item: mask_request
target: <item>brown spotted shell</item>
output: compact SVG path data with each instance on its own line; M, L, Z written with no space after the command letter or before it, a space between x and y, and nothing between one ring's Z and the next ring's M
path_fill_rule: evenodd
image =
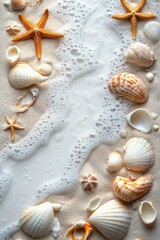
M115 76L112 77L109 83L108 87L112 94L117 95L115 96L120 97L137 103L141 103L145 102L148 98L148 91L145 85L139 77L133 74L126 72L115 75Z

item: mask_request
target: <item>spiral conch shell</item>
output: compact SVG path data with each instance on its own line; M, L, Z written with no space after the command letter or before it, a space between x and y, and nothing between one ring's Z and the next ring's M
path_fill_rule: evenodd
M143 195L149 191L152 186L153 182L153 178L149 175L147 176L143 176L134 181L131 181L126 178L125 178L118 176L114 179L113 186L114 191L117 197L127 202L131 202L139 198Z
M92 228L90 224L82 220L81 220L76 223L66 232L65 236L65 240L87 240L87 239L90 234L92 230Z
M109 240L121 240L124 238L128 231L130 225L131 217L130 213L129 208L122 203L118 200L112 200L108 202L99 207L90 217L89 220L99 231L102 234Z
M128 50L125 55L125 57L126 61L139 66L148 68L152 66L156 59L156 58L152 50L146 45L140 42L136 42L138 43L133 44Z
M118 97L124 98L137 103L144 103L148 98L148 93L147 89L145 85L139 77L135 75L130 73L125 72L116 75L112 77L109 83L108 87L112 94L114 94Z
M10 85L16 89L22 89L30 86L34 84L37 84L42 83L48 79L48 78L43 76L39 73L35 71L27 64L23 62L20 62L12 68L9 73L9 81Z

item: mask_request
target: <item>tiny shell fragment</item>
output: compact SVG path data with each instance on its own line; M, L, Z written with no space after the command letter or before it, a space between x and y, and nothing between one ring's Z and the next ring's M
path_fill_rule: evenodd
M20 25L16 22L12 21L6 26L6 30L10 35L14 35L15 33L15 35L19 33L21 29Z
M58 238L60 236L61 232L61 227L58 219L56 218L55 217L53 224L53 225L52 231L54 238Z

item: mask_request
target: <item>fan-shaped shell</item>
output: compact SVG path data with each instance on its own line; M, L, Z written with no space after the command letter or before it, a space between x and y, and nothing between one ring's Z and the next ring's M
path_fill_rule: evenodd
M155 161L155 155L151 145L145 138L140 138L134 137L136 138L132 138L129 140L124 148L125 152L124 159L124 164L127 168L133 170L131 171L144 172L146 171L152 167Z
M141 103L145 102L148 98L148 93L147 89L145 85L139 77L135 75L130 73L125 72L116 75L112 77L109 83L108 87L110 91L118 97L124 98L137 103Z
M46 236L50 234L52 229L52 225L54 220L54 212L52 204L48 202L46 202L39 205L30 207L24 211L20 218L20 226L24 233L34 238L41 238Z
M118 200L111 200L98 208L90 217L89 220L100 232L102 234L109 240L120 240L124 238L128 231L130 225L131 217L130 212L128 207L123 204Z
M113 184L113 188L116 195L118 197L123 200L127 202L131 202L139 198L143 195L149 191L152 186L153 183L153 179L150 175L141 177L134 181L131 181L126 178L121 177L117 176L114 180Z

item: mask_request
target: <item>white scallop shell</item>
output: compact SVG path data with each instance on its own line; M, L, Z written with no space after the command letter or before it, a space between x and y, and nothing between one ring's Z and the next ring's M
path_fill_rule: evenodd
M12 64L12 65L17 63L19 59L21 54L21 50L16 46L10 46L7 51L6 54L7 61L11 64Z
M85 209L89 212L93 212L100 206L102 199L101 201L101 197L97 196L95 197L89 201L88 206L87 204L87 209Z
M151 131L152 127L152 122L150 114L146 109L142 108L138 108L127 115L127 121L130 126L141 132L145 133L149 133Z
M143 222L144 223L148 225L153 223L155 220L157 216L157 211L153 205L152 202L148 201L142 201L140 205L138 211L139 216Z
M42 83L48 79L48 78L43 76L39 73L33 70L30 65L27 64L23 62L20 62L12 68L9 73L9 82L11 86L17 89L22 89L30 86L34 84L37 84Z
M128 50L125 55L125 58L127 62L134 64L138 66L144 67L148 67L147 68L152 66L156 59L156 58L152 50L146 45L140 42L136 42L138 43L134 43Z
M156 21L150 21L152 22L148 22L145 26L143 30L145 35L146 35L147 38L154 42L158 42L160 39L160 23Z
M10 23L6 26L6 30L10 35L17 34L20 32L21 28L19 24L16 22L13 21L9 22Z
M12 0L12 8L15 10L21 10L25 8L27 4L27 0Z
M42 63L42 64L38 66L37 70L40 74L45 75L50 75L52 73L52 69L51 65L46 63Z
M108 170L106 171L113 172L120 170L122 168L123 162L121 156L118 152L111 152L108 157L108 161L106 169Z
M124 164L128 169L139 172L144 172L151 168L154 164L155 160L155 155L151 145L145 138L140 138L134 137L136 138L131 138L127 143L125 147L124 146L125 154L123 159Z
M130 213L129 208L117 200L111 200L98 208L90 217L89 220L100 232L102 234L109 240L121 240L124 238L128 231L130 225L131 217Z

